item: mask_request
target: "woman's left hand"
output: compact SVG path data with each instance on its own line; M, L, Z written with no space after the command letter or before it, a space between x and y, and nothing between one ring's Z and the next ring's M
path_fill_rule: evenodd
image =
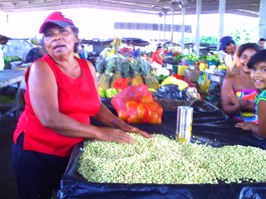
M130 132L133 132L141 135L147 138L151 138L152 136L152 135L136 127L130 126L131 129Z
M139 134L147 138L151 138L152 136L151 134L147 133L147 132L140 129L136 127L132 126L128 124L124 121L118 118L115 118L113 123L115 127L116 127L126 132L131 132Z

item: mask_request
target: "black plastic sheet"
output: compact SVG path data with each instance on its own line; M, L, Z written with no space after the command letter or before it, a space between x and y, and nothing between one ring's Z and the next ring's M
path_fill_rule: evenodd
M241 199L266 198L266 183L235 183L227 184L223 183L219 184L128 184L106 183L92 183L85 180L77 171L78 156L82 153L82 142L74 147L74 149L70 159L69 164L61 182L61 188L58 194L58 198L65 199L72 199L76 198L83 199L92 198L115 199L157 199L161 198L168 199ZM263 139L259 139L251 133L234 127L235 121L229 117L220 110L207 102L197 101L190 105L194 108L193 121L193 133L192 142L199 141L203 143L208 144L214 147L221 147L227 145L239 145L260 147L266 149L266 141ZM136 126L151 133L159 133L171 137L175 137L176 112L164 112L161 125L138 124ZM112 108L108 101L103 102L112 110ZM93 120L94 125L100 125L100 124Z
M239 199L265 199L266 197L266 187L246 187L242 188L242 189L240 193Z

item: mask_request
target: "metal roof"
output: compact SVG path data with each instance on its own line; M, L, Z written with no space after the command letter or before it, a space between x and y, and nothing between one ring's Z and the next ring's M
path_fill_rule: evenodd
M20 12L31 11L48 10L52 10L72 8L95 8L124 11L129 12L150 14L159 15L166 14L171 15L170 9L174 7L175 14L181 14L181 7L184 6L186 7L186 14L196 14L196 0L27 0L29 1L21 0L0 0L0 11L7 12ZM226 0L226 13L257 17L259 16L259 12L260 0ZM202 0L202 8L201 13L203 14L218 13L219 7L219 0Z

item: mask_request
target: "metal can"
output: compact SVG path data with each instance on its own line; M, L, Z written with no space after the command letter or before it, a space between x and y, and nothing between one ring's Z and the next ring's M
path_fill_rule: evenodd
M190 142L192 134L192 130L193 114L193 107L187 106L178 106L177 108L177 112L176 129L176 140L180 142Z

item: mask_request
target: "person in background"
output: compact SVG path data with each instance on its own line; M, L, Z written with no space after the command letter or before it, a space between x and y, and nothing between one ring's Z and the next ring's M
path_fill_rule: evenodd
M13 143L12 148L13 158L12 162L17 181L20 199L50 199L53 191L59 189L61 178L66 168L74 145L81 142L85 139L109 141L121 143L130 143L135 140L125 132L135 132L147 138L152 137L148 133L130 125L121 120L112 113L105 105L101 103L97 88L96 73L93 65L87 60L75 57L73 53L77 51L78 41L78 29L74 24L72 20L67 18L60 12L53 12L45 19L40 28L39 33L43 34L43 46L47 53L41 58L35 61L27 70L25 76L26 88L24 97L25 101L25 108L19 119L13 135ZM105 126L96 126L90 123L92 116Z
M165 47L163 51L163 55L166 56L167 56L169 52L169 48L167 47Z
M78 53L80 57L80 58L85 59L89 58L88 57L88 52L86 50L84 45L81 45L81 49Z
M174 49L172 47L172 50L171 48L167 54L167 56L173 56L174 54Z
M156 62L156 63L161 65L162 67L164 65L163 61L164 59L162 55L161 56L162 51L162 47L160 46L159 45L154 53L153 51L152 58L152 62Z
M265 43L266 39L262 38L260 38L258 43L260 50L266 49L265 48Z
M259 93L256 99L256 112L258 116L258 124L257 124L250 122L245 122L237 123L236 126L238 128L242 128L243 130L247 130L251 131L259 138L266 138L266 50L261 50L253 56L250 60L247 65L250 70L251 68L251 77L255 85L255 86L259 91Z
M236 64L234 68L234 73L227 73L227 75L223 82L221 90L221 101L222 109L225 113L229 114L237 121L242 121L257 122L257 116L254 111L255 103L255 99L258 93L254 84L250 76L250 71L246 65L250 59L255 53L259 51L258 45L254 43L246 43L239 46L236 53Z
M134 49L132 55L133 58L136 58L140 56L140 48L136 49Z
M219 42L219 49L220 59L223 60L223 61L228 68L230 72L235 65L235 60L234 56L236 51L236 46L235 42L231 36L225 36L221 38Z

